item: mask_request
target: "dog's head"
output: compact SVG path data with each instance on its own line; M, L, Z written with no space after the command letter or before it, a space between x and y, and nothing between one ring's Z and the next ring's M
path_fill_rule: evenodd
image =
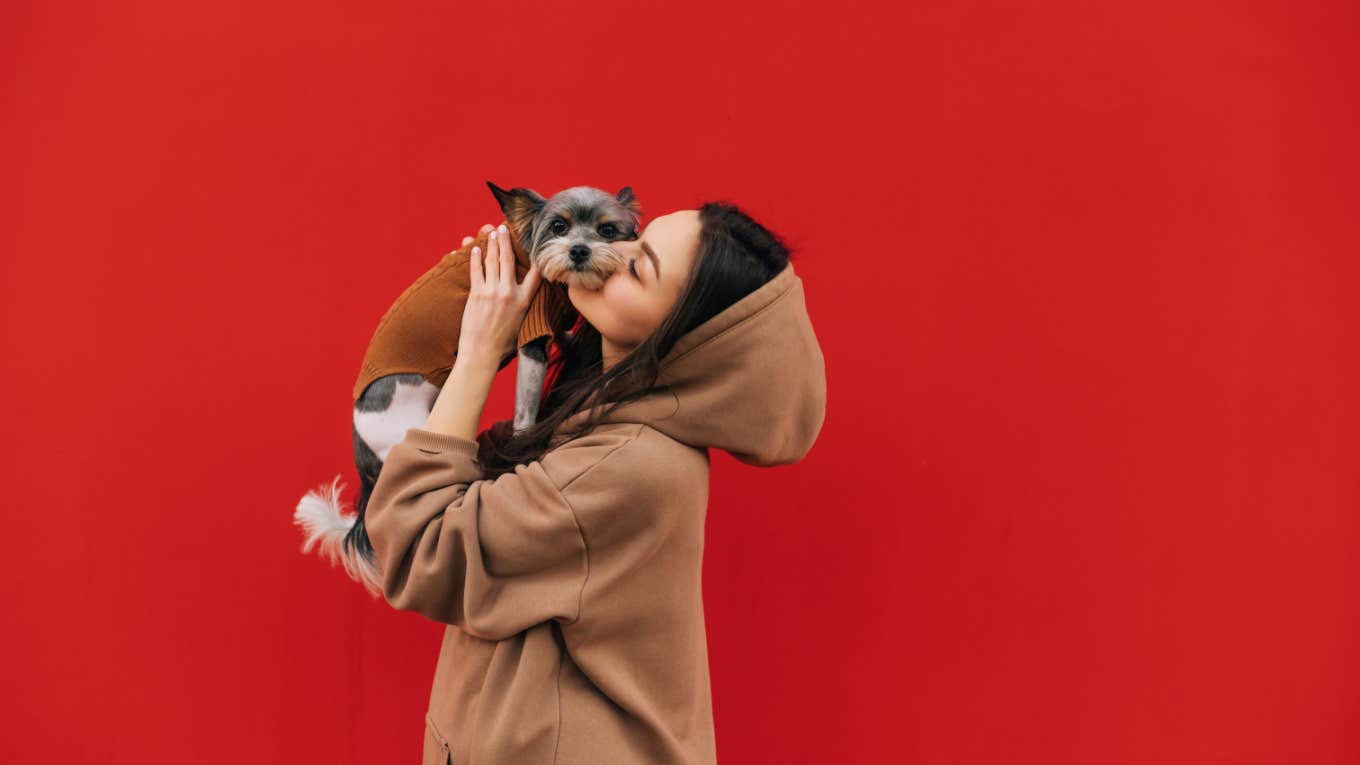
M488 185L504 213L509 228L532 262L537 262L543 280L567 284L572 283L587 289L598 289L609 276L624 265L623 258L609 246L613 241L637 239L642 211L629 186L614 195L595 187L579 186L566 189L546 199L531 189L517 187L507 191L488 181Z

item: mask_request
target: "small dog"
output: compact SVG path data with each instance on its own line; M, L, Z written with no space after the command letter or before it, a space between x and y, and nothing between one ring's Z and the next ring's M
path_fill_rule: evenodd
M486 251L486 234L445 256L402 293L380 320L355 383L352 425L354 461L361 483L353 514L342 514L339 501L340 477L303 497L296 509L293 522L305 532L304 553L319 544L319 553L337 563L375 597L381 594L381 578L363 522L367 502L390 449L404 438L407 429L423 426L453 363L470 282L469 261L474 244ZM575 318L566 294L566 283L595 290L624 263L622 257L609 246L614 241L637 239L642 212L629 186L614 195L586 185L568 188L547 199L529 188L502 189L486 182L503 211L519 270L536 261L542 277L519 337L514 429L517 433L536 422L547 364L549 339L564 315ZM501 369L515 356L502 359Z

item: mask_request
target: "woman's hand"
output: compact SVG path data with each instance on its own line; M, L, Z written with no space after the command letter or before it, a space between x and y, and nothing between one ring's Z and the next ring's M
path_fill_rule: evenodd
M522 283L516 283L514 251L507 239L509 232L503 227L490 231L485 253L475 246L470 261L471 287L463 315L458 348L458 358L491 365L498 370L501 361L516 353L515 343L527 309L540 281L540 273L536 263L531 266ZM479 233L487 231L491 226L485 225ZM471 241L469 237L464 239L464 245Z
M488 239L486 253L474 248L469 265L471 276L469 298L464 310L457 356L423 427L431 431L475 441L482 412L501 361L516 353L515 342L529 303L539 283L539 272L535 264L527 273L523 283L516 284L513 249L505 238L510 234L497 229L495 239ZM479 235L492 229L488 223L479 231ZM464 237L463 246L473 241L473 237Z

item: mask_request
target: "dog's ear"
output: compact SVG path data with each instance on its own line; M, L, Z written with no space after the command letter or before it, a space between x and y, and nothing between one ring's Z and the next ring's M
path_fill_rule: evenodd
M632 212L634 216L640 219L643 213L639 203L637 201L630 186L625 186L617 193L616 198L620 204L624 206Z
M488 186L495 197L510 227L518 234L525 237L529 236L532 220L546 203L546 199L531 189L517 187L507 191L487 180Z

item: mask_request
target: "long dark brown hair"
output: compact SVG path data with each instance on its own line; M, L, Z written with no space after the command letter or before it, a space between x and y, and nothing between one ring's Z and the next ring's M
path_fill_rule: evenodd
M546 370L547 391L540 405L538 421L517 435L513 433L513 419L499 421L478 435L479 451L478 460L486 478L493 478L542 457L562 422L576 413L593 407L593 411L566 435L570 440L594 429L607 412L625 402L639 398L652 390L660 371L660 362L678 339L781 273L792 255L784 241L732 203L720 200L703 203L698 211L701 228L696 258L677 302L653 334L608 369L603 371L601 334L580 315L560 319L571 326L553 326L555 350Z

